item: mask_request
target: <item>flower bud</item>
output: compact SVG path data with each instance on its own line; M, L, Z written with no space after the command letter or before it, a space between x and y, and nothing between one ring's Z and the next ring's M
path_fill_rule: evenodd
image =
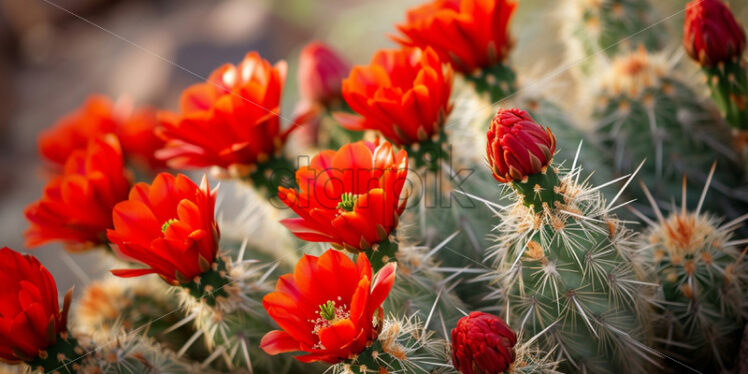
M515 180L520 181L529 175L535 174L540 172L551 163L552 157L555 151L556 141L550 129L542 127L534 121L526 111L515 109L500 109L492 121L487 134L487 157L495 179L502 183L508 183Z
M299 88L302 97L308 101L327 106L342 98L342 80L347 76L350 69L349 65L333 50L323 43L317 42L312 42L305 46L302 51L300 57L298 74Z
M452 359L454 367L462 374L498 374L507 371L515 358L515 352L513 348L516 343L516 335L501 318L490 314L475 311L457 321L457 326L451 331L452 349Z
M720 0L695 0L687 4L684 26L684 46L688 54L703 66L713 66L720 62L726 62L742 55L746 44L746 34L742 27L736 20L728 7Z

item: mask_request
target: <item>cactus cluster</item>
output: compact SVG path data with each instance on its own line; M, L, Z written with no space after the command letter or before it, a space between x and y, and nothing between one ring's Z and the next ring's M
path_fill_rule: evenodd
M330 47L315 41L302 50L298 72L300 98L292 120L280 120L287 65L282 61L273 64L251 51L238 65L224 64L203 81L184 90L179 110L118 117L111 100L97 96L42 136L39 146L52 174L42 198L27 209L29 247L60 240L72 252L99 251L112 274L60 299L53 276L36 258L3 247L0 252L0 360L11 370L52 373L391 373L494 374L729 372L737 367L738 344L748 318L748 241L740 237L746 215L744 140L744 34L720 0L696 0L687 7L684 40L687 53L703 66L715 102L711 104L681 71L682 64L660 50L670 39L649 0L579 0L570 2L573 16L564 17L567 43L586 54L567 97L554 97L525 74L527 62L510 62L510 53L525 41L515 39L508 24L519 4L514 0L434 0L409 10L392 38L400 47L378 50L367 65L352 66ZM192 176L167 168L209 170L198 184ZM127 162L136 156L150 160L135 172ZM131 127L150 129L142 140ZM714 46L714 34L728 41Z

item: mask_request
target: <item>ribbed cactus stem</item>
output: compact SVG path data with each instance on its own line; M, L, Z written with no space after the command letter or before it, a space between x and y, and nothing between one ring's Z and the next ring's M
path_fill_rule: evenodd
M495 103L509 96L517 91L516 74L510 66L504 63L499 63L491 67L482 68L477 70L471 74L465 74L464 78L473 85L476 92L489 97L491 102Z
M33 370L37 370L41 369L43 373L69 373L73 374L78 372L79 366L77 363L79 357L83 355L84 351L81 347L76 339L67 333L62 333L57 336L56 343L42 351L40 351L37 357L31 361L27 361L27 365Z
M527 176L523 179L519 181L513 181L512 186L516 192L520 195L525 206L532 209L538 214L550 208L554 208L559 204L563 202L563 197L560 192L561 182L556 171L551 168L547 167L539 173Z
M237 164L231 165L228 170L228 177L237 178L247 182L260 192L271 198L277 197L278 186L290 188L297 186L294 176L296 168L295 164L279 151L279 154L269 155L260 155L258 163L251 165L243 165Z
M746 62L740 58L726 63L720 63L712 67L706 66L702 68L707 77L707 82L710 88L711 96L728 124L734 129L743 131L748 130L748 81L746 69Z
M208 265L207 263L200 265L208 269L198 277L192 280L179 284L184 288L196 299L205 301L209 306L215 306L218 299L227 297L229 295L224 288L230 281L227 275L227 267L226 262L222 257L218 256L213 264Z
M390 237L375 245L369 250L364 251L369 258L372 268L373 273L377 272L388 263L391 262L396 261L396 255L398 251L398 244L393 235L390 236Z
M498 259L496 271L489 276L502 287L495 292L506 296L502 301L507 314L507 320L513 329L535 335L542 350L556 350L563 360L561 364L565 372L632 373L646 371L648 349L643 342L642 326L646 326L648 315L645 300L646 294L637 276L640 272L632 261L631 234L609 211L600 191L574 181L578 170L560 175L551 163L544 172L528 176L527 182L513 183L517 202L501 212L501 222L496 228L498 241L491 255Z
M434 172L439 170L441 162L450 160L450 151L448 147L447 136L443 128L431 137L428 137L424 132L421 141L408 145L404 146L410 158L415 162L416 168L426 167L430 171Z

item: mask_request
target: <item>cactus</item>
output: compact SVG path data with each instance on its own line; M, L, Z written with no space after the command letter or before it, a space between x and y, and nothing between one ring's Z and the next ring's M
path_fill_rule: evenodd
M75 310L73 323L78 330L86 334L105 333L116 334L117 332L136 333L152 338L166 348L176 352L195 331L190 324L175 326L184 316L177 299L169 291L168 287L159 282L147 281L143 279L122 279L111 277L90 284L85 288ZM203 360L208 356L204 344L196 344L187 353L187 357L194 360Z
M577 166L568 171L558 170L551 160L555 147L555 139L549 129L545 129L533 121L525 111L502 109L491 124L488 157L496 179L511 185L513 202L503 207L496 204L500 221L496 228L496 244L489 249L488 259L494 259L495 271L484 276L494 282L496 300L506 313L506 319L514 329L534 335L546 331L537 338L540 349L545 351L556 349L563 361L560 366L564 372L629 373L643 372L654 360L645 343L645 328L649 317L646 294L638 277L640 273L639 267L633 260L633 234L611 211L618 195L607 204L599 190L579 181L581 170Z
M664 47L666 34L663 25L659 23L652 5L649 0L576 0L567 2L567 7L563 11L563 18L568 20L563 27L564 39L570 54L569 59L579 63L579 70L586 76L593 74L609 58L637 47L641 46L650 51L656 51Z
M729 131L720 127L720 121L715 121L710 111L692 90L674 76L662 54L650 54L641 49L636 52L617 58L605 74L597 95L599 100L593 117L599 122L597 130L605 145L613 148L612 166L616 173L629 173L641 160L647 159L640 175L647 185L652 187L652 193L657 198L668 199L672 192L680 190L680 176L686 174L691 182L700 187L706 179L705 172L713 162L718 161L715 186L720 194L706 202L711 207L721 203L719 199L738 199L737 195L728 186L737 184L740 174L734 164L737 157L730 146ZM698 195L692 192L691 197ZM634 195L643 199L642 195Z
M703 201L709 187L709 182L705 186L695 210L688 211L684 178L680 210L675 205L669 215L665 217L645 186L642 186L658 219L654 221L645 218L649 226L638 242L640 260L652 268L647 272L653 275L660 286L658 311L661 322L658 337L664 351L702 372L717 372L732 366L742 334L744 324L748 316L748 263L745 259L745 251L741 248L747 241L734 239L734 232L748 216L724 223L711 213L702 212Z
M630 261L633 253L631 232L611 214L598 190L575 183L579 168L563 175L550 167L542 177L534 178L516 187L518 200L506 209L497 228L499 235L497 244L491 248L491 256L496 258L496 272L491 274L507 298L504 306L512 326L536 333L553 325L539 340L542 349L547 350L558 345L564 370L601 373L642 372L647 364L648 349L642 342L645 336L642 328L647 322L647 307L637 279L636 265ZM554 197L543 196L539 203L548 206L536 211L526 205L536 184L548 191L558 190Z
M86 343L86 352L79 361L74 363L74 372L81 373L122 374L137 374L146 372L183 374L214 373L210 368L177 357L173 352L166 350L151 339L137 334L104 333Z

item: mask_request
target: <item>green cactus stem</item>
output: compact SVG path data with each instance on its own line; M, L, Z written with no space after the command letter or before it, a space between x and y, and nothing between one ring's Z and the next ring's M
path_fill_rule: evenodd
M725 63L720 63L715 66L711 67L706 66L702 68L706 75L712 98L715 103L728 124L734 129L740 131L744 131L748 130L748 81L745 60L739 59Z
M490 67L478 69L471 74L464 74L463 78L473 86L475 91L482 95L488 96L492 103L496 103L513 94L517 91L516 74L512 68L503 62Z
M515 185L515 203L499 211L500 223L496 226L497 242L490 250L489 257L495 259L495 271L484 276L496 285L495 295L505 295L497 300L507 315L506 319L514 330L537 336L537 344L542 351L556 350L561 360L561 372L640 373L655 361L646 343L643 329L649 319L647 293L638 276L642 272L633 261L632 233L609 210L613 202L607 204L599 190L578 182L579 168L563 174L551 164L544 173Z

